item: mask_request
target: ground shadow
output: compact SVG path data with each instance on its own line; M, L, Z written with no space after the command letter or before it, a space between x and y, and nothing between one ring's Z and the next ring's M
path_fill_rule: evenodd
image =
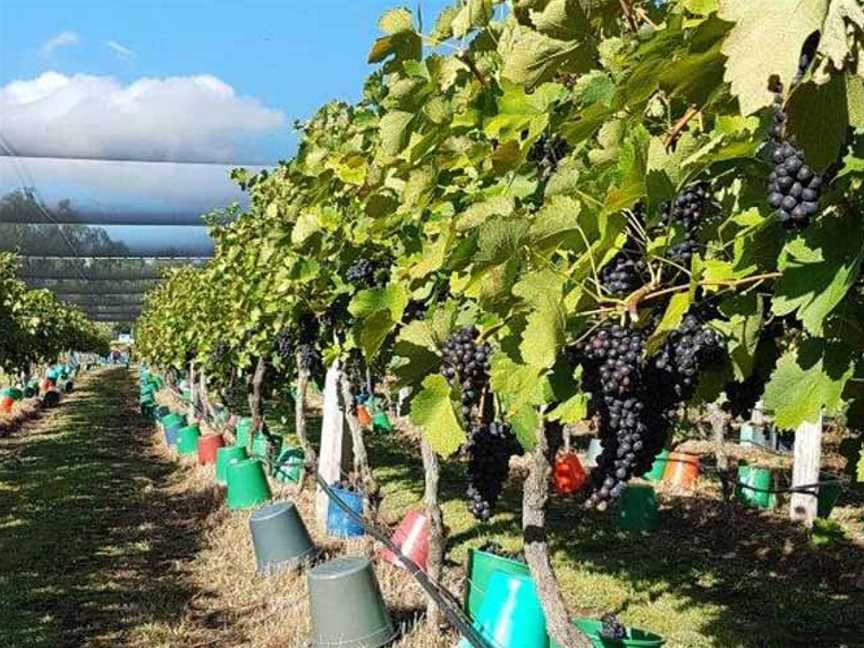
M166 487L179 478L177 465L153 452L150 442L153 427L134 410L133 382L127 370L116 367L82 381L74 399L65 403L53 418L23 428L15 435L0 442L0 645L13 647L124 646L124 636L133 626L175 619L194 597L203 595L184 578L176 563L193 556L202 544L201 518L218 506L218 501L210 491L169 493Z

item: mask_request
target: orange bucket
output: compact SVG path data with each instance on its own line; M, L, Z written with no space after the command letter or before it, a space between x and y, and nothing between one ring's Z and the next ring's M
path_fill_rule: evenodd
M689 489L694 489L700 470L700 458L696 455L680 452L670 452L663 476L663 481L682 488Z
M4 396L0 401L0 413L5 414L11 414L13 405L14 403L14 399L10 397Z
M574 454L569 453L563 455L557 459L553 473L553 479L555 488L558 493L565 494L571 494L581 489L587 481L587 475L578 457Z
M366 406L362 405L357 405L357 417L360 423L364 427L369 427L372 423L372 418Z

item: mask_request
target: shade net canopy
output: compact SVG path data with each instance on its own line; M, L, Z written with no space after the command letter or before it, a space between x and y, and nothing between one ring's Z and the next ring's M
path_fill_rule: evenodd
M203 264L213 254L213 243L203 216L219 222L230 218L230 206L246 207L245 195L229 176L238 165L204 163L161 162L18 156L0 146L0 251L17 252L22 258L21 276L31 287L51 290L63 301L80 306L94 321L133 322L141 312L144 296L171 267ZM253 174L264 167L245 166Z

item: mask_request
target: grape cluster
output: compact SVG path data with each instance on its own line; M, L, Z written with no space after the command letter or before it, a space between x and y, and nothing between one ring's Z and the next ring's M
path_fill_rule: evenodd
M479 332L473 325L454 332L443 345L443 364L441 372L451 385L459 385L461 389L461 413L466 420L470 417L472 408L480 402L480 398L488 383L492 349L488 343L478 343Z
M616 615L608 613L601 617L601 621L602 625L600 633L603 638L614 639L625 639L627 634L626 628L621 624Z
M604 288L613 296L622 297L630 294L646 283L647 265L643 258L633 258L627 252L623 251L616 254L600 271L600 281Z
M619 497L631 477L643 474L650 468L657 453L663 446L668 431L680 405L691 397L701 370L720 356L723 347L721 337L706 325L710 310L694 310L686 315L680 327L669 334L656 355L648 360L643 359L646 339L646 332L616 324L601 328L572 350L572 360L582 365L584 386L592 395L591 405L598 418L598 428L603 449L591 474L591 491L585 503L587 508L605 509L609 502Z
M468 481L467 493L469 510L475 518L484 521L490 519L509 472L509 460L511 456L518 453L521 448L509 425L498 422L476 423L472 425L466 449L470 457L467 471Z
M769 132L772 140L772 160L775 165L769 176L767 202L774 210L783 227L787 229L802 229L808 225L812 217L819 213L819 202L824 179L807 164L802 150L796 146L794 139L785 137L785 124L788 118L785 109L782 83L776 82L774 89L773 107L774 111L773 122ZM799 83L812 62L812 54L805 45L793 83L793 87Z
M545 134L536 141L529 151L527 159L538 165L540 180L547 180L555 171L559 163L569 152L570 148L566 141L560 137L552 138Z
M692 257L698 248L697 236L699 228L704 223L711 204L708 184L704 182L695 182L684 188L673 201L664 204L661 210L661 224L668 226L675 224L681 225L683 232L683 239L669 247L667 251L667 257L679 265L689 269Z
M210 358L210 363L214 365L218 365L224 360L228 353L229 349L228 345L224 342L219 342L215 350L211 353Z
M381 285L383 283L379 264L374 260L363 258L356 261L345 271L345 279L356 286L363 288L369 288Z
M666 225L681 224L686 232L693 232L698 228L706 212L710 197L708 191L708 185L704 182L696 182L684 188L672 202L667 203L662 207L661 222Z
M707 364L719 359L723 351L723 340L717 332L706 325L707 312L696 311L687 314L678 328L669 333L654 362L656 369L668 376L664 383L672 388L675 401L686 401L691 397L698 381L700 370Z

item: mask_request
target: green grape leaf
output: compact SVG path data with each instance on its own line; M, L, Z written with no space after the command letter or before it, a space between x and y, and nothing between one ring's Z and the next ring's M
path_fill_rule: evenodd
M493 16L493 0L465 0L461 5L458 11L450 20L450 27L452 34L455 38L462 38L472 29L485 26Z
M367 361L372 359L388 336L393 330L398 322L391 317L391 313L387 310L379 310L361 318L356 319L353 324L352 331L355 341L363 353Z
M864 230L861 226L859 217L857 215L821 219L786 244L780 254L779 268L783 273L777 284L772 306L773 312L778 315L786 315L794 312L802 322L806 330L814 335L822 335L825 319L841 301L857 277L864 252Z
M522 335L522 341L519 348L524 361L536 370L549 368L555 363L558 353L564 342L565 317L559 303L547 303L531 311L527 317L527 324Z
M401 329L394 347L394 354L398 360L394 364L394 371L399 385L415 387L429 374L438 370L441 361L434 335L427 322L423 321L413 321Z
M452 389L443 376L439 375L430 375L423 380L422 389L414 398L411 405L411 418L414 423L423 429L425 437L433 449L443 457L449 457L465 442L466 436L457 418L454 408Z
M508 419L517 440L526 451L532 451L536 445L536 431L541 422L540 415L534 407L527 406L520 409L512 415Z
M847 382L853 373L851 349L841 343L829 343L820 339L809 339L798 348L789 349L779 360L777 366L765 388L764 401L767 408L773 410L776 425L782 429L795 429L803 422L816 422L823 409L829 414L836 413L841 403L841 396Z
M805 159L816 171L821 171L837 159L838 153L845 140L849 122L846 79L843 75L834 75L827 83L820 85L810 82L799 87L791 97L788 108L789 118L787 133L794 135L805 154Z
M594 67L594 50L587 41L575 40L558 40L525 26L512 21L507 23L499 40L498 49L503 61L502 77L515 83L524 85L530 88L563 74L579 74Z
M849 61L861 59L861 43L860 36L864 28L864 12L857 0L831 0L830 6L823 27L819 45L819 49L828 59L836 70L843 70ZM849 30L850 26L857 31L854 48L850 48Z
M407 145L409 138L409 126L414 116L411 112L397 110L393 110L382 116L379 127L381 140L381 146L385 153L392 155L396 155Z
M677 329L683 320L692 303L692 296L690 291L674 294L670 300L665 312L660 322L646 344L646 354L650 357L660 348L670 331Z
M802 45L809 35L820 30L828 8L828 0L773 0L769 2L755 2L751 0L719 0L718 17L734 24L721 49L727 59L724 79L731 84L732 93L738 98L742 114L749 115L771 104L772 94L767 86L771 75L778 75L785 88L789 88L798 66Z
M351 314L358 318L362 318L378 311L387 311L395 322L400 320L410 297L403 285L391 284L384 287L362 290L357 293L352 299L348 309Z
M549 419L559 421L563 424L573 424L586 419L588 414L589 395L582 392L578 392L565 401L557 405L547 416Z

